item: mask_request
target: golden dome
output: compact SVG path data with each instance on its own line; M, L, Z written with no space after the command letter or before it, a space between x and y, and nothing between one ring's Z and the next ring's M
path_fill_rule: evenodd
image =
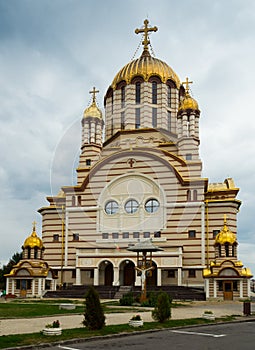
M223 228L220 233L218 233L215 239L215 244L219 244L222 245L226 243L228 243L232 245L235 243L237 243L236 235L232 232L229 229L226 223L226 216L224 219L224 224Z
M31 235L27 238L26 239L23 245L24 248L30 247L31 248L37 247L41 249L43 248L43 243L41 239L37 236L35 229L35 224L33 227L33 231Z
M93 87L93 90L89 92L92 94L92 101L91 105L87 108L85 110L83 116L83 118L95 117L96 118L102 118L102 113L100 109L98 107L96 103L96 93L97 93L100 91L95 89L97 88Z
M96 103L94 100L91 105L87 108L85 110L83 116L83 118L94 117L98 118L102 118L102 113L96 104Z
M130 84L133 78L137 76L142 77L147 82L151 76L158 76L164 84L169 79L174 81L178 89L180 86L180 81L178 76L168 64L158 59L151 56L148 51L144 51L140 58L133 60L124 66L116 75L111 85L112 88L115 89L117 84L122 81L126 81L127 84Z
M190 93L186 93L184 98L180 101L180 103L178 111L191 110L195 110L195 111L199 110L199 107L197 101L188 94Z

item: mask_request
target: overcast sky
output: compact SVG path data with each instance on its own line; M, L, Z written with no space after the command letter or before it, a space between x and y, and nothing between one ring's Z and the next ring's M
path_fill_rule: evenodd
M103 97L118 70L132 59L141 38L134 33L135 28L142 27L144 19L148 16L151 26L158 25L159 31L151 35L151 43L156 56L169 64L184 82L186 75L194 82L191 87L194 98L198 101L201 111L200 133L201 137L201 157L203 161L203 176L208 177L210 182L222 182L227 177L233 177L240 190L238 197L242 202L238 220L239 259L255 273L255 223L254 216L255 182L255 127L254 100L255 72L254 68L255 54L255 0L249 0L138 0L110 0L104 1L84 0L0 0L0 147L1 151L0 174L1 192L0 209L1 231L0 260L4 264L16 251L20 251L25 238L30 234L33 220L38 222L37 232L41 236L41 218L37 211L40 207L47 205L46 196L57 193L61 186L75 184L75 167L80 145L80 121L84 110L90 102L89 92L94 85L100 90L97 99L99 106L103 107Z

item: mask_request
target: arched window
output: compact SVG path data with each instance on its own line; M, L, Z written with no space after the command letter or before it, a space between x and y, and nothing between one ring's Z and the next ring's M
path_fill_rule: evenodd
M37 259L38 257L38 249L36 246L34 249L34 259Z
M136 104L140 104L141 100L141 83L139 82L138 81L135 85L135 98Z
M193 201L197 201L197 190L194 190L193 193Z
M191 191L189 190L187 190L187 200L188 202L191 201Z
M167 103L168 107L171 107L171 88L168 84L167 86Z
M72 196L72 206L75 206L75 196Z
M157 104L157 82L153 81L152 84L152 104Z
M81 196L79 194L78 199L78 205L81 206Z
M122 86L121 89L121 107L124 108L125 106L125 86Z

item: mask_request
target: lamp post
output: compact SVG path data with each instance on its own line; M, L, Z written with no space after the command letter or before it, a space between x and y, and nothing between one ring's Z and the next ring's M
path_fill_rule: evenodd
M163 249L153 245L151 239L143 241L140 241L134 245L127 248L128 251L132 251L137 253L137 265L135 268L140 276L141 276L141 296L140 301L142 302L146 300L146 278L152 274L152 270L154 269L154 266L152 266L152 252L160 251L164 250Z

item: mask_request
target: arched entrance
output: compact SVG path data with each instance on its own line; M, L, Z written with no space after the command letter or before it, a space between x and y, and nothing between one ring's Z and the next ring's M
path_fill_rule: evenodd
M135 284L135 264L130 260L126 260L122 262L120 266L120 285L131 286Z
M104 285L107 286L112 286L113 282L113 265L110 263L108 263L105 268L104 277L105 282Z
M102 285L108 286L112 286L113 282L113 265L110 261L106 260L102 262L99 267L99 284Z
M157 266L155 262L152 262L152 267L153 265L154 269L148 272L148 275L146 279L146 285L149 286L157 286Z

